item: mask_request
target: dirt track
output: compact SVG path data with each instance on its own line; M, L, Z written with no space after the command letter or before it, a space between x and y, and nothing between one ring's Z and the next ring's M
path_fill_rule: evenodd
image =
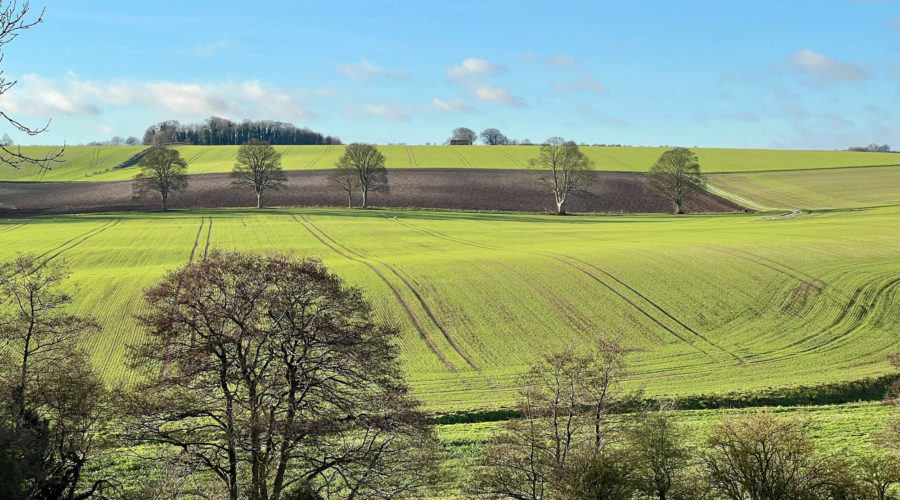
M553 209L552 197L534 183L531 172L511 170L445 169L402 169L389 171L390 189L389 193L370 193L370 204L377 206L544 212ZM158 199L151 196L141 199L133 199L131 181L114 182L80 182L0 183L0 216L152 209L158 207ZM597 172L593 183L580 195L571 199L568 208L570 212L671 212L671 206L663 200L644 194L642 175L633 173ZM268 192L265 201L267 206L341 206L346 204L346 197L328 182L329 171L287 171L288 181L281 190ZM255 194L249 188L233 189L228 174L191 175L188 192L171 195L169 203L172 208L202 208L255 206ZM705 192L701 197L685 204L688 212L726 212L744 210L734 203Z

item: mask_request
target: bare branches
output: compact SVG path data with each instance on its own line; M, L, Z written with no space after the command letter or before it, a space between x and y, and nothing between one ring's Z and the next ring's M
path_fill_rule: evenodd
M0 51L23 31L30 29L43 21L44 8L35 20L25 20L29 10L29 2L24 2L20 8L17 2L13 1L0 10ZM7 145L0 143L0 162L17 169L22 165L31 165L43 170L50 168L49 164L62 161L64 146L58 150L52 150L40 157L33 157L23 153L19 147L14 150ZM48 130L51 120L50 118L43 127L33 128L29 127L0 110L0 117L17 130L30 136L35 136ZM0 69L0 95L6 94L18 81L7 81ZM0 64L3 60L3 55L0 55Z
M583 188L591 178L592 162L579 148L574 142L565 140L559 137L554 137L547 140L545 144L541 146L539 158L530 159L529 166L536 171L536 182L553 194L557 215L566 215L566 202L569 195Z

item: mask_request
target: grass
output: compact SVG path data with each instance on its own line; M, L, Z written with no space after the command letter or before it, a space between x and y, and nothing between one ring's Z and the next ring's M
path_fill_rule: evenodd
M870 153L839 151L802 151L696 148L704 172L748 172L891 165L900 165L900 155L888 153ZM389 168L460 168L525 169L529 160L538 154L538 146L380 146ZM52 165L52 170L43 172L34 167L0 168L0 181L108 181L132 179L137 172L137 167L115 168L141 149L141 147L115 147L71 146L66 148L63 163ZM639 147L583 147L597 169L607 171L643 172L649 169L665 148ZM178 148L189 164L189 172L193 174L231 172L238 146L183 146ZM342 153L344 146L275 146L283 155L283 165L286 170L331 169ZM53 148L46 147L22 147L23 153L38 156Z
M716 174L710 176L710 184L765 206L804 209L822 209L900 205L900 166L881 167L740 173Z
M588 345L597 337L623 334L626 344L634 349L631 385L644 387L649 395L705 394L846 381L892 372L885 357L896 350L900 321L899 207L808 214L780 221L750 214L686 217L640 215L556 217L540 215L399 210L350 211L337 209L217 210L155 214L123 213L49 217L0 221L0 260L25 250L70 262L78 309L94 314L106 326L89 344L97 366L112 380L131 376L123 364L126 344L140 342L143 335L132 316L140 310L142 290L166 272L216 248L316 256L349 282L362 287L382 319L401 327L401 358L414 389L434 412L444 412L503 407L516 401L515 377L547 352L571 344Z

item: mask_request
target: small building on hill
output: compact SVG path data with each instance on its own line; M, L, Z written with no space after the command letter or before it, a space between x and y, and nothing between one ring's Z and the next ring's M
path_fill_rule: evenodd
M471 146L474 142L472 140L464 139L451 139L450 141L450 145L467 145Z

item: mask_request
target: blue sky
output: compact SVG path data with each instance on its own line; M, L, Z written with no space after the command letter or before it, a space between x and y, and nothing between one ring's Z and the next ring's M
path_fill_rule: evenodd
M154 2L32 0L32 11L46 6L45 22L6 45L1 69L19 83L0 99L0 109L33 126L53 117L50 132L32 138L8 131L17 143L79 143L116 136L141 135L148 125L169 118L189 124L213 115L236 118L285 120L351 141L419 144L444 141L454 127L498 128L512 138L540 141L555 134L581 142L687 146L839 149L874 142L900 147L900 2L870 0L714 2L524 2L455 0L451 2L354 1Z

